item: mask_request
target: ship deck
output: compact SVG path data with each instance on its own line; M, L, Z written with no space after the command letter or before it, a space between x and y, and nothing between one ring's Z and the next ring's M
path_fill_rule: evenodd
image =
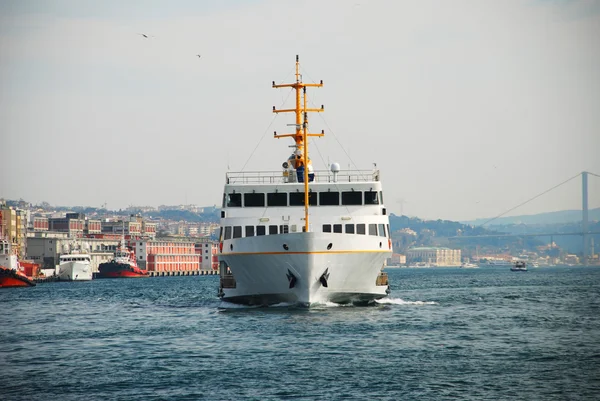
M249 171L245 172L226 172L226 184L299 184L292 175L285 175L285 172L279 171ZM310 183L359 182L376 182L380 181L380 174L379 170L354 170L340 171L334 175L331 171L325 170L316 170L314 180Z

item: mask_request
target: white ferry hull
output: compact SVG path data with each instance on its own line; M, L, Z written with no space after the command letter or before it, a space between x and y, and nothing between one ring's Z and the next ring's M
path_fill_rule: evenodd
M92 280L92 271L91 267L89 263L75 262L66 262L60 264L59 269L58 275L61 281L85 281Z
M388 285L377 285L377 278L387 257L391 254L387 238L325 233L293 233L274 236L252 237L226 241L220 259L228 265L235 279L235 288L222 288L222 300L235 303L267 305L285 302L306 305L325 302L346 303L367 303L385 297L388 292ZM332 243L331 250L326 248ZM283 249L284 243L289 249Z

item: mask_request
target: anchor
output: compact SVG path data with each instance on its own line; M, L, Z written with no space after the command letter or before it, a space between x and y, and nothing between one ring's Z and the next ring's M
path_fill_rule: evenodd
M297 279L292 272L288 269L288 273L286 275L288 279L289 283L289 287L290 289L294 287L297 281Z
M320 276L319 280L323 287L328 287L328 283L327 281L329 277L328 268L326 268L326 269L322 275Z

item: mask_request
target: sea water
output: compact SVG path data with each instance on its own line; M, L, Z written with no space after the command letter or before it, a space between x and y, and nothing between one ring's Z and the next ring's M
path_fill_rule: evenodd
M0 400L442 400L525 400L600 399L600 267L531 268L528 272L510 272L508 267L479 268L388 269L392 292L389 297L370 307L342 306L328 303L307 309L284 304L269 308L243 307L221 302L217 297L218 276L170 277L47 283L32 287L0 290Z

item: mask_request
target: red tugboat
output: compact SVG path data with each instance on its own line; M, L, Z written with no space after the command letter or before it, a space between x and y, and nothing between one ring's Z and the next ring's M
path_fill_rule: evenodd
M0 288L11 287L26 287L35 286L36 284L25 275L22 268L19 263L16 255L11 250L11 246L9 241L2 239L0 241Z
M101 263L99 266L99 272L95 278L126 278L149 277L149 274L147 270L140 269L137 265L134 253L125 246L124 238L123 240L122 238L120 247L116 250L114 258L109 262Z

